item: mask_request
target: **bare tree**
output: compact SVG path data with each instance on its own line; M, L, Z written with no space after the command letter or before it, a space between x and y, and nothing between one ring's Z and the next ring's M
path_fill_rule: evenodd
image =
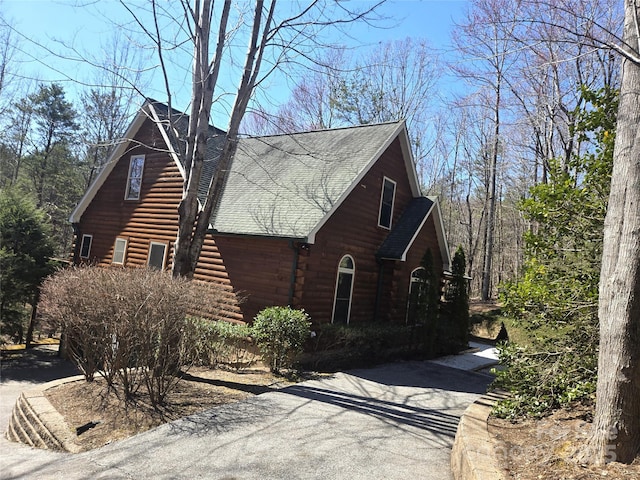
M90 85L81 95L83 138L85 144L86 182L87 189L106 161L113 146L113 141L122 137L137 99L137 90L144 90L147 84L143 78L140 51L132 46L126 37L118 32L103 47L103 57L94 59L92 63L99 67L94 79L86 83ZM131 88L135 85L136 89Z
M174 250L172 275L192 277L199 257L212 214L220 198L230 163L236 148L240 125L256 87L283 63L299 62L299 58L308 58L310 49L318 44L322 31L328 28L367 19L377 5L367 5L363 11L353 11L343 4L313 0L303 5L288 3L280 7L276 0L256 0L251 12L242 12L231 24L233 1L225 0L217 11L212 0L180 1L178 14L174 6L150 0L151 23L147 23L137 9L121 1L155 49L166 88L169 130L175 145L183 145L177 153L184 166L185 176L182 199L178 208L179 228ZM216 171L208 185L205 203L201 206L197 195L202 181L207 143L211 135L210 118L215 97L222 89L218 82L223 63L231 64L236 53L231 38L237 43L241 34L246 34L247 51L242 66L234 100L230 108L229 119L222 141ZM193 58L191 89L191 104L186 137L181 137L175 127L176 119L172 109L172 92L169 70L170 53L172 49L183 52L186 44L191 45ZM167 22L178 28L168 33Z
M640 451L640 362L638 356L640 349L640 207L640 139L638 135L640 119L640 6L636 0L625 0L624 34L623 41L615 48L623 55L620 95L610 196L605 220L603 252L599 291L599 309L600 339L596 409L593 432L588 446L582 454L584 461L597 464L613 461L631 463Z
M492 112L492 134L487 157L489 174L487 188L487 213L484 225L484 250L481 299L488 300L492 294L492 269L495 219L496 215L498 164L501 154L501 131L503 119L505 88L504 79L516 56L511 49L512 45L503 27L515 28L513 5L509 0L474 0L464 23L458 25L453 37L454 43L463 58L463 62L452 66L453 70L461 77L473 85L479 86L484 93L479 97Z
M271 132L288 132L337 126L358 125L391 121L406 120L415 161L422 181L427 190L433 189L445 170L445 164L433 162L432 155L439 139L438 130L443 124L434 112L434 101L438 95L437 85L441 75L437 55L426 40L414 38L407 38L402 40L385 42L358 58L348 57L344 51L322 57L319 63L322 67L296 85L288 102L278 109L275 115L262 114L259 118L271 118L273 125Z

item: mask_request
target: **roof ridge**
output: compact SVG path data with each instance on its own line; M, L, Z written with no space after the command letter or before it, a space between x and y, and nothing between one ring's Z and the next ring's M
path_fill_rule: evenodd
M403 119L397 120L375 123L355 125L350 125L338 127L332 127L319 129L305 130L301 131L266 135L249 135L241 137L243 139L260 139L278 137L317 133L334 132L342 130L366 128L369 127L377 127L387 125L398 125L404 122L406 120Z

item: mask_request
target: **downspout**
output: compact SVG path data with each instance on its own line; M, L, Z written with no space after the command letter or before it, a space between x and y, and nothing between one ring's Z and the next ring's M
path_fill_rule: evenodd
M73 264L75 265L78 263L80 251L81 243L81 234L80 229L78 223L72 223L73 232L75 237L75 240L73 254Z
M299 250L295 244L294 240L289 240L289 245L293 252L293 258L290 277L290 282L288 298L288 302L289 306L294 307L293 303L295 291L295 285L297 277L296 273L298 268L299 256Z
M378 266L378 275L376 292L374 308L374 312L373 321L376 322L380 319L379 318L380 300L382 295L383 285L384 263L382 259L376 259Z

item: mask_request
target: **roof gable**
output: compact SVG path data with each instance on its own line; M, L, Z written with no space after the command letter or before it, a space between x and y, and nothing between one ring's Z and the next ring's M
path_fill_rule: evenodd
M146 103L140 109L127 129L123 137L118 140L117 144L109 156L105 164L83 196L70 216L69 220L72 224L80 221L82 215L106 180L116 165L119 158L123 156L129 147L129 143L135 136L146 120L150 118L151 114Z
M419 197L413 199L406 208L400 218L378 250L376 256L381 259L396 260L405 261L407 252L429 216L434 205L434 201L426 197Z
M298 238L303 238L312 243L317 232L394 140L405 130L404 122L388 123L276 136L240 139L219 207L212 220L214 230L221 233ZM413 169L413 161L409 157L409 163ZM409 176L416 175L412 168Z

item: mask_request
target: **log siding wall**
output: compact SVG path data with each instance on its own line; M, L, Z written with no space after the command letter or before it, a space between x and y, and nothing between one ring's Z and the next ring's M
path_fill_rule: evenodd
M257 312L266 306L287 304L305 308L315 323L331 322L338 263L345 254L351 255L356 263L350 322L371 322L375 317L379 273L383 272L383 293L378 303L377 320L401 322L405 319L410 276L411 271L418 266L426 249L431 247L437 268L442 268L433 218L429 218L404 262L384 261L381 265L376 261L375 253L390 231L377 225L384 176L396 182L392 228L412 198L399 140L396 139L316 235L316 243L309 245L292 240L218 235L206 239L195 274L195 279L222 284L227 294L225 316L233 321L251 321ZM111 264L115 238L127 239L125 266L143 266L147 264L150 242L162 242L168 244L167 269L172 263L172 248L177 232L177 210L182 190L182 176L168 153L154 148L163 144L152 122L145 122L131 145L137 145L122 156L84 213L77 231L79 240L85 233L93 236L89 259L80 260L107 266ZM145 161L140 201L124 200L130 156L145 154Z
M375 253L389 233L388 229L378 226L378 219L383 180L386 177L396 182L396 189L392 220L392 229L413 197L398 138L396 139L316 235L316 243L310 246L310 255L301 263L298 283L305 288L299 295L300 301L315 322L322 323L331 322L336 280L339 260L348 253L355 260L355 273L351 308L350 323L381 321L404 321L411 271L419 265L427 247L432 249L436 268L442 268L433 218L429 218L407 257L407 262L383 262L383 292L379 301L376 319L376 297L381 266L376 260Z
M159 149L163 143L154 125L148 120L137 134L131 145L138 145L130 149L121 157L109 176L85 211L78 226L79 239L84 234L94 235L89 258L82 261L103 266L111 265L116 237L128 240L124 265L128 267L139 267L147 265L151 241L168 244L166 266L168 270L172 263L173 249L178 227L177 208L181 198L183 181L179 170L167 152ZM224 302L226 307L223 316L234 321L241 321L243 317L223 261L214 238L207 236L194 277L198 280L220 283L226 293ZM124 200L130 156L145 154L140 200Z

